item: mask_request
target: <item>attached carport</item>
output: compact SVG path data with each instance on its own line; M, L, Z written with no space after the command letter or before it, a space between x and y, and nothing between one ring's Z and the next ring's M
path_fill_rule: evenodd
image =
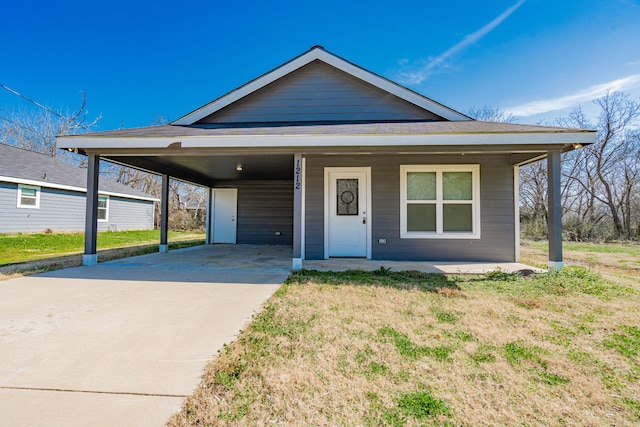
M160 253L168 251L168 221L169 179L176 179L202 186L208 190L209 198L207 209L206 243L270 244L296 246L298 255L293 257L302 259L299 231L297 241L294 232L295 221L294 202L298 204L298 213L302 203L302 189L299 183L298 192L294 192L294 180L301 181L301 156L287 150L253 149L240 148L227 150L200 148L184 149L179 141L164 148L145 148L133 150L129 148L88 149L80 150L88 156L85 250L83 265L93 265L97 263L97 226L97 188L99 177L99 163L101 159L153 173L162 176ZM222 193L223 189L237 189L237 213L225 218L237 228L237 236L232 240L216 240L214 225L215 215L216 192ZM163 143L162 139L153 139L154 143ZM180 140L183 136L176 136L173 140ZM295 174L297 161L298 170Z

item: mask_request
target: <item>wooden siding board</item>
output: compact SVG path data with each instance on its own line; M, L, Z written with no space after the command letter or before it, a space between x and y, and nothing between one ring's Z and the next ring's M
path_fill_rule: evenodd
M293 245L293 181L233 181L231 182L220 182L216 184L215 188L238 188L237 238L237 244L260 244ZM276 236L276 232L281 232L280 236Z
M452 155L396 156L362 156L346 157L309 155L307 159L306 194L307 217L306 226L306 254L308 259L323 259L324 252L324 167L352 166L356 167L371 166L372 171L372 258L380 260L477 261L514 261L515 234L513 210L513 169L507 156L475 156L471 158ZM404 164L480 164L481 239L400 239L400 166ZM386 245L377 244L379 237L388 240Z
M84 231L85 199L85 193L46 188L42 187L40 195L40 209L17 208L17 184L5 183L0 183L0 232L41 232L48 228L58 231ZM97 227L101 230L107 229L109 224L116 220L120 229L153 229L153 202L127 199L111 196L109 204L109 222L99 222Z
M154 208L153 203L137 200L126 199L113 196L109 196L109 212L108 221L104 222L98 222L98 230L101 231L109 230L110 225L112 230L133 230L154 229Z
M347 121L366 120L443 120L438 116L325 64L314 62L209 116L202 119L199 123L285 122Z

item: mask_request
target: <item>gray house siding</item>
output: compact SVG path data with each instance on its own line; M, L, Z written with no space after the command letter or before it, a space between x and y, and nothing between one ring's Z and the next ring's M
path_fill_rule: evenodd
M442 118L343 72L329 65L316 61L288 75L286 79L278 80L216 113L202 119L198 123L232 123L295 122L358 121L385 120L442 120Z
M112 229L127 230L132 230L153 229L154 225L154 207L153 202L109 196L109 209L108 222L98 221L98 230L108 230L110 225ZM83 225L80 229L85 229ZM84 213L82 216L84 222Z
M321 156L307 158L306 181L306 259L322 259L324 255L324 167L371 167L372 193L372 258L384 260L417 260L444 261L453 259L463 261L515 261L515 250L513 168L507 156L426 156L355 156L348 158ZM400 165L421 164L480 164L481 239L400 239ZM377 244L380 237L386 239L386 245Z
M18 184L0 182L0 232L40 232L48 228L53 230L78 231L84 230L85 206L85 193L40 187L40 204L38 209L17 208L17 198ZM111 196L109 203L109 222L98 222L98 228L105 231L110 223L116 223L120 229L153 229L153 202L149 202L120 198Z
M235 182L218 183L215 188L238 188L237 244L260 244L293 245L293 181L233 181Z

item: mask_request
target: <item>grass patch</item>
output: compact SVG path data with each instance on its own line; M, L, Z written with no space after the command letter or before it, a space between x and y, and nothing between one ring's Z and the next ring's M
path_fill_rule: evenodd
M543 383L554 386L557 385L561 385L569 383L570 381L569 379L545 370L537 369L532 370L540 379Z
M640 400L625 397L625 398L622 399L622 403L628 407L635 415L638 420L640 420Z
M414 418L420 420L433 418L439 415L444 415L449 416L451 412L449 407L443 400L433 397L430 391L420 391L401 395L398 400L398 408L406 415Z
M82 253L84 246L84 232L74 232L72 233L54 233L50 234L40 233L20 233L0 234L0 267L13 264ZM97 245L98 249L107 249L159 243L160 237L160 230L130 230L126 231L112 232L108 231L98 232ZM184 241L204 241L204 232L183 232L169 231L169 242Z
M432 292L438 292L444 289L460 290L455 281L443 275L425 273L418 271L400 271L396 272L389 269L383 269L370 271L358 270L349 270L344 272L322 271L303 269L292 273L285 283L294 284L303 284L312 281L332 285L369 285L386 286L398 289L413 289Z
M569 296L582 294L587 295L592 295L604 300L608 300L614 297L626 295L636 295L640 292L636 289L612 283L606 280L602 276L583 267L575 266L568 266L563 269L524 277L514 273L494 272L482 277L469 281L479 287L489 288L496 292L511 295L516 303L527 308L536 308L540 307L539 297L548 295L563 296Z
M494 363L496 360L495 356L492 351L488 346L480 346L475 353L470 354L469 356L472 361L476 363Z
M455 351L455 348L446 346L436 346L432 347L426 346L419 346L414 343L404 334L389 327L384 327L379 330L378 333L381 337L388 337L392 338L399 353L403 356L412 359L417 359L424 356L430 356L441 362L450 361L449 355Z
M640 353L640 328L633 326L621 325L618 329L619 332L611 334L611 336L603 342L603 345L608 348L616 350L619 353L624 356L631 357L637 357Z
M438 308L432 308L431 310L435 317L438 322L443 323L450 323L452 324L457 322L457 317L454 313Z
M635 425L638 421L637 397L640 368L637 355L640 318L640 295L629 286L612 283L592 272L582 269L526 277L500 272L483 277L434 276L386 269L372 272L352 271L341 273L306 271L293 274L237 339L210 364L199 388L186 402L183 410L170 421L169 426L245 425L319 425L410 426L421 425Z
M507 361L512 364L519 364L524 361L533 361L537 362L541 361L539 354L541 353L541 349L536 346L529 346L521 342L510 342L505 344L503 350Z

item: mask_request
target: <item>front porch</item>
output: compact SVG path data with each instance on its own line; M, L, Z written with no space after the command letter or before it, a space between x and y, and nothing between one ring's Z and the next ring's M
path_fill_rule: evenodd
M208 271L212 274L218 275L225 270L238 269L269 271L290 271L293 250L291 246L276 245L214 244L176 250L166 254L148 255L136 258L136 265L148 264L152 266L160 262L165 269L183 271L202 271L206 277ZM445 262L372 260L361 258L331 258L324 260L302 260L302 268L324 271L342 271L357 269L368 271L380 269L380 267L389 268L395 271L415 270L427 273L446 274L483 274L500 269L505 272L516 272L524 270L539 272L544 271L521 263ZM110 264L126 265L132 261L124 260L111 261Z

